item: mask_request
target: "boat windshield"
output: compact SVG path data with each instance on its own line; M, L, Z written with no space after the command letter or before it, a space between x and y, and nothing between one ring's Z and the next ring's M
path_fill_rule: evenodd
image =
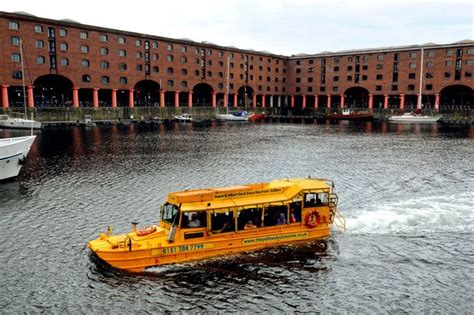
M176 220L178 212L179 211L177 205L167 203L163 205L162 212L162 221L163 221L170 224L175 224L177 223Z

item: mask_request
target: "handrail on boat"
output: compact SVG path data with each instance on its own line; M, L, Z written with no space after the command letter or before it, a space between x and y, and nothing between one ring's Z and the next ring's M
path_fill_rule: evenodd
M342 214L337 210L338 197L335 193L331 193L330 195L329 193L329 203L331 214L331 221L341 232L345 233L346 229L346 221Z

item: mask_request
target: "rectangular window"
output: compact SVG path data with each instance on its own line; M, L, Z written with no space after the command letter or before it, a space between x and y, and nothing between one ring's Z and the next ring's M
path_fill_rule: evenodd
M454 53L453 50L447 50L446 52L446 56L453 56Z
M89 51L89 47L86 45L82 45L81 48L81 52L84 53L88 53Z
M382 86L378 85L376 85L375 90L377 91L381 91L382 90Z
M411 60L412 59L416 59L417 57L417 52L411 52L410 55Z
M383 75L381 74L377 74L376 76L376 80L383 80Z
M36 59L36 63L39 64L44 64L45 62L45 57L43 56L37 56Z
M19 28L19 23L14 21L10 21L9 24L9 29L16 30L20 29Z
M137 39L136 42L136 46L139 47L141 46L142 42L141 40Z
M67 30L63 28L60 28L59 33L60 36L62 37L66 37L67 35Z
M11 56L11 61L14 62L21 62L21 55L18 53L13 53Z
M167 44L167 49L168 51L172 51L173 49L173 45L171 44Z
M409 73L408 78L411 79L415 79L416 78L416 74L414 73Z
M127 84L127 78L125 77L120 77L119 82L121 84Z
M391 88L392 91L397 91L398 89L398 85L392 85Z
M110 78L107 76L102 76L101 80L102 84L108 84L110 82Z
M40 25L36 25L35 28L35 33L43 33L43 27Z
M452 66L453 65L453 61L449 60L446 60L445 62L445 66Z
M429 60L426 64L427 67L434 67L434 62L430 61Z
M469 48L471 49L467 49L467 54L470 55L474 55L474 48Z
M173 87L174 85L174 84L173 80L168 80L167 83L168 86Z
M100 41L103 42L107 42L108 40L108 35L105 34L101 34L100 37Z
M66 43L60 43L60 50L63 51L67 51L68 49L68 44Z
M118 40L119 44L125 44L126 42L126 38L124 37L119 37Z
M427 57L431 57L429 58L435 57L435 52L434 51L431 51L427 52Z
M121 57L125 57L126 55L126 50L119 50L119 56Z
M433 88L432 84L426 84L425 89L428 90L432 90Z
M411 69L416 68L416 63L410 63L409 66L409 68L413 68Z
M466 61L466 65L474 65L474 59L469 59L467 60Z
M36 48L43 48L44 46L44 42L41 40L36 40L35 45Z
M80 38L83 39L88 39L88 33L84 31L81 31L80 34Z
M83 60L82 59L81 64L83 68L88 68L90 65L89 60Z
M167 57L167 61L172 62L173 60L173 56L172 55L168 55Z
M100 49L100 54L103 55L108 55L108 48L103 47L101 48Z
M411 84L412 85L408 85L407 88L408 91L414 91L415 89L415 85Z

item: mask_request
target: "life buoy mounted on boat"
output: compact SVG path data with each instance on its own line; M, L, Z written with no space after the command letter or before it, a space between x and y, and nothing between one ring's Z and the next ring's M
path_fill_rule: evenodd
M320 224L320 217L319 213L315 210L311 210L306 214L305 219L305 225L310 228L313 228Z
M145 236L150 234L156 231L157 229L158 228L155 225L141 229L140 230L136 232L137 236Z

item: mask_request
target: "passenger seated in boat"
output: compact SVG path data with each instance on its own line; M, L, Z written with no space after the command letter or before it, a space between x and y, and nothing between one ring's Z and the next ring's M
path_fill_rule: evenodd
M197 213L193 213L195 214L192 214L192 220L190 221L188 226L191 227L200 227L201 225L201 223L198 217Z
M322 201L319 199L318 195L316 195L316 199L315 204L317 206L322 205Z
M286 217L284 213L282 212L280 212L277 217L276 225L281 225L286 224Z
M253 224L252 220L250 220L245 224L244 229L245 230L249 229L253 229L257 228L257 226Z

